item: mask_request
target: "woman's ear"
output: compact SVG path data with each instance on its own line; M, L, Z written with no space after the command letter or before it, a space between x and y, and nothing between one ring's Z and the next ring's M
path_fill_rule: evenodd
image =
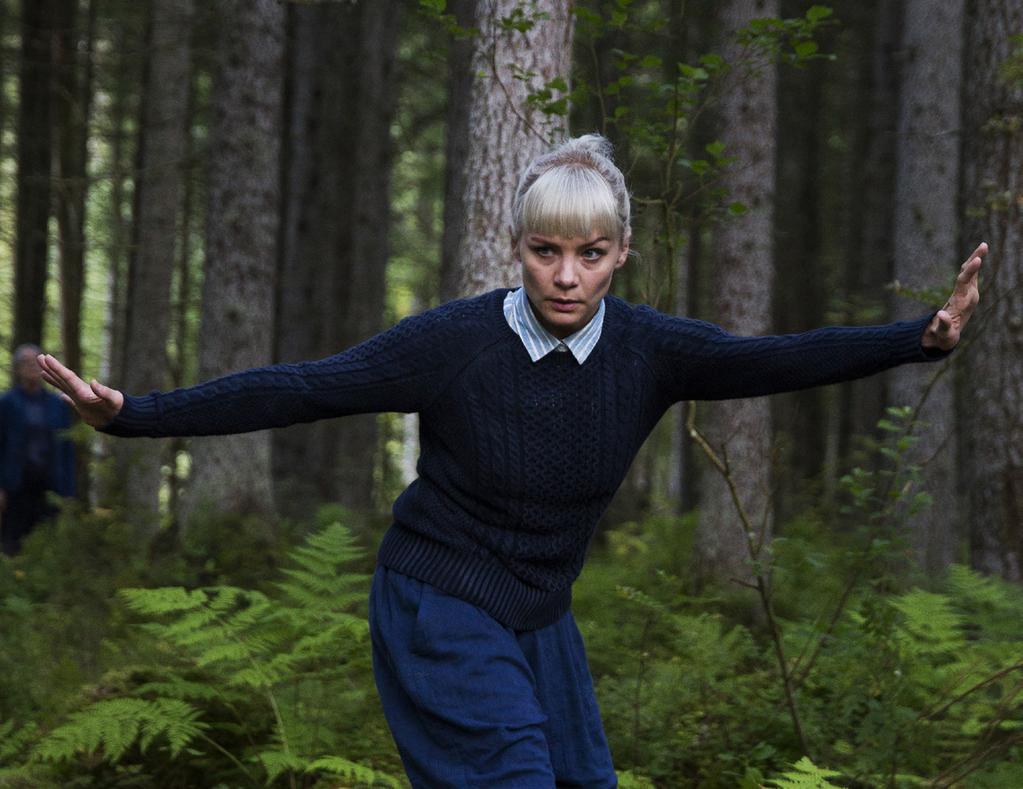
M622 267L625 263L627 259L629 251L629 240L627 237L622 245L618 258L615 265L615 269Z

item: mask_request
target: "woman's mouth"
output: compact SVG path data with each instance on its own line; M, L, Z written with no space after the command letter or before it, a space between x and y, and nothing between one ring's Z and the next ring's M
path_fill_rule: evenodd
M579 303L578 301L565 299L550 299L554 309L560 312L570 312L574 310Z

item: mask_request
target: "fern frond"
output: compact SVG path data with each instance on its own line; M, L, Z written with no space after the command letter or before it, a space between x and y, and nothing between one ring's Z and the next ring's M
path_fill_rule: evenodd
M985 576L964 565L954 565L949 568L948 584L955 597L970 605L995 610L1005 610L1018 611L1020 600L1019 589L994 576Z
M199 718L200 711L180 699L150 699L118 698L98 702L87 709L72 714L67 722L49 733L37 745L33 753L34 758L46 761L63 761L72 759L81 752L91 753L101 751L103 760L115 762L138 740L143 751L159 736L166 736L174 756L207 727Z
M0 722L0 764L9 764L14 762L17 755L35 738L38 728L35 723L30 723L17 729L13 720Z
M369 786L384 786L399 789L404 785L393 777L360 764L335 756L329 756L315 759L306 766L306 772L321 771Z
M145 683L134 689L134 693L138 696L154 695L166 698L183 700L192 699L205 701L219 698L223 695L216 687L206 683L190 681L176 677L165 681L156 681Z
M842 775L835 771L817 767L810 759L805 756L793 765L793 769L769 781L769 785L773 785L779 789L826 789L838 786L827 779Z
M893 600L893 604L903 615L903 620L900 626L904 644L915 654L934 654L955 653L961 650L964 643L964 620L962 615L953 609L949 596L915 589Z
M281 751L262 751L256 757L267 773L266 784L270 784L282 774L288 771L300 772L306 768L306 761L292 753Z
M195 590L189 591L181 587L164 587L155 589L133 588L126 588L118 590L118 594L122 599L129 609L148 616L159 616L186 611L191 611L202 607L206 602L206 594L201 590Z

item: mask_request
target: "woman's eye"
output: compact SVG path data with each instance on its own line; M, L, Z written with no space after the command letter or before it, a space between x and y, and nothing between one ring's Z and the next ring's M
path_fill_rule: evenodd
M534 253L540 256L548 256L552 251L551 247L547 246L538 246L533 248Z
M597 260L604 255L604 250L597 248L593 248L585 251L583 254L584 259L588 260L593 261Z

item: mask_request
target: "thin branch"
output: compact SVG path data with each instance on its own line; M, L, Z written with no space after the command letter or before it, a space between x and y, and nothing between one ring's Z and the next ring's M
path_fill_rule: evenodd
M803 730L782 640L781 629L775 614L763 571L757 568L754 573L755 581L752 585L757 591L769 628L782 680L787 704L794 729L804 753L812 758L812 754ZM743 528L747 547L751 559L756 562L760 553L753 541L750 520L739 497L737 487L725 460L721 459L696 427L695 422L696 411L695 402L689 401L686 425L688 435L694 440L725 480Z

